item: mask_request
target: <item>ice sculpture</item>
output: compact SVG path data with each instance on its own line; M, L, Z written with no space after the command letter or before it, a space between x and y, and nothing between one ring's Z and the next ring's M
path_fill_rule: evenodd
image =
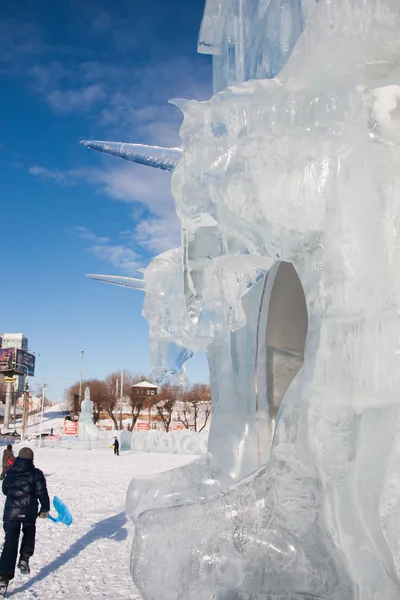
M183 103L182 154L173 172L172 187L182 225L182 259L178 250L154 261L144 273L145 311L151 326L153 355L162 371L170 344L183 348L185 357L203 347L209 356L214 407L209 442L209 457L151 481L132 482L126 508L135 520L135 537L131 564L134 580L145 600L252 600L308 598L330 600L394 600L400 597L399 569L400 557L398 516L400 483L398 475L399 437L398 429L400 249L399 245L400 137L400 2L394 0L321 0L313 10L313 2L288 1L209 2L206 6L234 11L235 34L264 50L265 76L277 75L273 80L244 81L252 68L242 56L240 81L207 101ZM246 30L246 23L257 24L257 14L265 28ZM137 499L146 486L144 501Z
M110 436L108 433L100 430L93 424L93 402L90 397L90 389L87 385L84 392L84 399L81 404L81 412L79 417L78 438L81 441L89 442L96 441L102 441L106 443Z

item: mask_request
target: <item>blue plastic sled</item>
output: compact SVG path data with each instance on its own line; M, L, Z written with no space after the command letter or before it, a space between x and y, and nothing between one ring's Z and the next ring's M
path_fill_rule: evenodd
M47 518L56 523L59 522L64 524L69 527L72 523L72 516L66 505L58 497L54 497L53 502L54 507L58 514L56 518L53 517L48 513Z

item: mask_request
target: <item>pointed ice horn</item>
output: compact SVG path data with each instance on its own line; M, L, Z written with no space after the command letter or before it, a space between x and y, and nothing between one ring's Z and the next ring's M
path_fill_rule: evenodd
M185 109L189 102L189 100L180 98L173 98L167 101L169 103L177 107L178 108L185 114Z
M143 279L127 277L119 276L96 274L87 274L86 277L91 279L96 280L107 283L129 288L134 289L145 290L145 283Z
M128 143L99 141L81 141L80 143L89 148L95 150L105 153L136 163L168 171L172 171L182 154L182 148L170 148Z

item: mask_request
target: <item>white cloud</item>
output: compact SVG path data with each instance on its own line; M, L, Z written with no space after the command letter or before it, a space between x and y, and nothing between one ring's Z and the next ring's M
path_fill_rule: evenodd
M139 267L143 266L143 262L139 254L134 250L126 245L120 244L115 245L111 243L108 237L102 237L95 234L84 226L76 226L70 232L85 240L93 243L87 249L93 254L102 261L108 263L121 272L128 274L133 274Z
M176 214L174 201L170 189L170 174L163 171L121 162L110 168L103 169L99 168L69 170L64 172L56 170L51 170L38 166L30 167L29 172L35 177L62 185L76 185L80 182L85 181L95 186L99 192L103 193L116 200L131 203L133 207L132 216L132 230L125 231L122 237L151 253L159 253L180 244L180 224ZM74 233L96 245L109 244L109 238L99 237L83 226L74 228ZM141 214L145 211L151 215L143 220ZM107 251L102 250L104 257Z
M65 45L59 42L53 46L46 43L42 22L35 23L30 13L21 9L16 18L0 20L0 69L23 76L30 89L40 95L53 111L59 114L84 111L99 132L107 128L109 136L124 135L128 140L162 144L176 145L180 118L178 111L165 104L170 97L183 97L205 99L211 95L211 64L202 57L191 59L173 53L171 47L164 55L161 49L169 40L160 42L159 52L153 52L153 56L166 56L156 61L150 54L145 63L132 65L132 60L126 60L126 54L141 46L165 19L170 10L161 2L151 20L129 19L125 10L119 10L116 4L111 12L107 4L99 5L97 1L87 0L83 3L78 0L70 0L70 8L77 11L77 28L82 27L88 37L92 35L108 36L108 47L102 52L100 60L93 60L95 54L86 47ZM136 11L133 5L127 9L134 16Z
M46 99L51 107L55 112L64 113L72 112L76 110L83 111L90 109L96 104L105 100L106 96L104 86L100 84L93 84L89 86L72 89L63 90L57 89L50 92L46 95Z
M93 31L98 34L102 34L111 27L112 21L110 14L104 10L100 10L98 13L97 10L93 18L91 24Z
M179 246L181 242L181 232L180 223L176 214L172 214L164 219L150 218L145 220L141 220L137 225L133 234L133 238L138 245L152 253L157 254Z
M122 164L111 169L103 170L92 170L85 175L91 183L97 185L98 189L112 198L121 201L134 203L132 230L124 231L123 237L150 253L155 254L163 252L180 244L180 223L175 211L175 205L170 189L170 174L162 171L139 166ZM141 215L143 208L151 214L148 218L142 219Z
M89 172L86 172L86 178L93 184L97 186L100 191L112 198L120 201L129 202L140 203L152 213L159 215L165 215L170 213L174 208L174 202L170 188L170 173L163 171L121 162L117 162L115 166L104 169L93 169Z
M68 179L67 174L61 171L57 170L50 170L46 168L39 166L34 165L28 169L29 173L33 176L40 179L53 181L60 185L65 185L68 183Z
M130 164L107 157L104 159L105 163L109 162L116 166L101 168L84 168L61 171L56 169L52 170L36 165L29 168L29 173L37 179L50 180L60 185L76 185L81 182L86 182L95 186L99 192L103 193L116 200L126 202L135 203L140 205L156 215L165 215L174 210L174 202L170 188L170 173L156 169Z
M201 100L211 96L211 74L209 68L183 57L174 57L157 63L149 61L145 66L133 68L110 62L85 61L78 64L69 63L68 67L59 60L33 65L28 71L32 89L38 93L56 114L68 114L74 112L85 113L90 120L92 131L88 137L116 139L161 145L179 146L179 129L182 118L178 109L169 105L167 101L172 97L186 97Z
M76 226L73 230L79 237L92 241L99 245L109 244L109 238L105 237L100 237L96 235L85 227L83 226Z
M143 261L140 256L134 250L122 245L115 245L117 246L103 244L101 245L96 245L90 248L90 251L102 260L103 260L127 274L134 274L137 269L143 265Z
M45 102L56 115L83 115L87 124L87 131L82 130L82 138L119 140L169 146L180 145L179 130L182 117L178 109L167 104L167 100L172 97L204 99L211 95L211 64L205 62L204 57L191 60L173 53L169 38L156 48L157 35L145 63L131 60L136 48L142 50L150 37L164 21L170 10L162 1L150 21L127 18L125 10L118 9L118 2L110 12L107 2L99 5L97 0L68 0L69 7L79 13L76 25L85 36L86 41L97 36L101 39L107 36L107 45L97 54L90 48L90 44L69 46L57 42L53 48L47 43L41 23L35 24L33 16L29 13L19 12L17 19L0 21L0 69L24 78L27 87ZM28 171L36 179L65 186L87 184L113 199L132 203L132 228L126 244L115 243L107 237L99 236L82 226L76 228L74 233L86 241L95 255L123 270L135 269L140 259L134 248L140 247L149 252L160 252L179 243L180 227L170 189L170 173L126 163L97 154L99 167L88 167L61 170L33 164ZM129 9L134 17L137 10L132 2ZM160 48L169 48L164 54ZM163 57L156 62L154 56Z
M28 73L31 80L34 84L34 89L46 95L50 89L53 89L55 85L59 85L61 81L70 84L75 80L74 72L65 68L60 61L54 60L45 65L36 64L29 68Z
M203 63L176 56L157 63L149 59L146 65L133 67L113 62L90 60L77 62L73 56L68 62L59 59L40 63L30 69L29 74L34 89L47 103L54 112L61 114L76 112L83 113L88 120L90 133L82 132L82 138L93 139L112 139L167 146L176 146L180 144L179 132L182 116L177 108L167 104L167 100L172 97L183 97L201 99L207 98L211 93L211 69ZM113 243L107 238L100 238L86 229L74 232L90 243L93 254L123 269L136 268L139 259L135 249L139 247L149 253L158 253L180 244L180 225L176 215L174 202L170 189L170 173L131 164L97 154L99 167L85 167L62 171L35 165L28 170L35 178L54 182L60 185L79 185L85 182L114 200L132 203L132 227L127 246ZM91 30L97 34L110 29L109 15L106 10L90 20Z
M4 18L0 20L0 72L16 73L28 55L31 59L35 56L40 56L44 50L44 46L40 39L39 31L35 24L12 18Z

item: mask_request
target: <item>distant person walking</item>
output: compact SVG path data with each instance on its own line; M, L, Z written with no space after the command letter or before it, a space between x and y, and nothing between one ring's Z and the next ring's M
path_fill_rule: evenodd
M2 466L2 471L0 476L0 480L3 480L7 472L13 465L15 461L15 456L13 452L12 445L8 444L6 449L5 449L3 453Z
M113 448L114 446L114 454L118 456L119 456L119 442L116 436L114 438Z
M8 582L14 578L21 526L23 533L18 564L21 573L26 574L30 573L29 558L34 554L36 530L36 520L38 516L45 519L50 511L50 502L45 478L43 472L35 467L33 462L34 458L33 450L26 447L21 449L15 463L7 473L2 484L2 490L6 498L3 517L3 523L5 534L5 539L2 553L0 559L0 597L4 597L8 586Z

